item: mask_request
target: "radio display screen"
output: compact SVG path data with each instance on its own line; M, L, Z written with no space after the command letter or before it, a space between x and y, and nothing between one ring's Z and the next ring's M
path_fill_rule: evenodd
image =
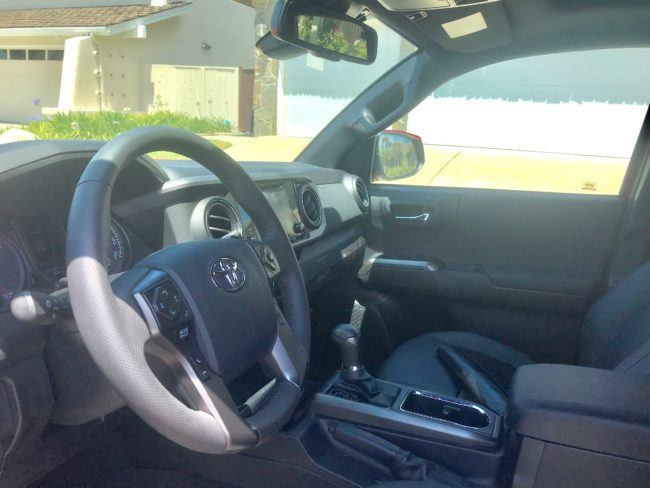
M296 232L296 224L301 224L301 219L297 204L296 195L292 181L288 181L274 183L264 183L259 185L262 191L277 215L287 235L291 241L297 240L302 236Z

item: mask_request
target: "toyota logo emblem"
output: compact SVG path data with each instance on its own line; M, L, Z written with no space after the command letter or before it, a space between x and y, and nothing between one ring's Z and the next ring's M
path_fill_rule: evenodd
M213 283L220 289L229 292L233 292L239 290L244 286L246 279L246 275L245 268L232 258L222 257L213 262L210 267L210 273Z

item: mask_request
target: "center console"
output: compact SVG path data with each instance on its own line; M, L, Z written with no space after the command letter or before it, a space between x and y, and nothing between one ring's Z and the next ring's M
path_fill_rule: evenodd
M509 428L516 433L521 442L512 486L520 488L567 486L576 487L608 486L645 487L650 479L650 377L622 372L567 365L536 364L524 366L518 369L513 380L507 416Z
M360 331L352 325L346 324L333 329L333 338L340 350L343 364L341 370L316 394L311 403L312 414L331 423L331 428L335 430L338 423L357 426L367 432L371 432L425 459L443 462L448 468L481 484L491 485L496 478L504 455L502 436L502 417L486 407L464 399L451 397L401 384L379 380L368 374L360 360L358 350L360 339Z
M504 417L479 403L374 378L365 370L359 356L360 330L346 323L334 329L333 338L341 351L342 368L315 396L311 405L312 414L326 425L334 440L353 449L373 454L392 450L380 444L385 441L417 457L419 463L443 466L476 485L531 488L611 486L648 487L650 472L650 377L622 372L556 364L534 364L520 367L513 378ZM394 479L414 479L401 477L393 471ZM395 466L392 458L386 464Z

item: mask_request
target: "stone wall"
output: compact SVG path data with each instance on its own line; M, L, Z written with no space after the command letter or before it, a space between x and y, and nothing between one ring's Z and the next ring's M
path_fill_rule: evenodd
M277 103L279 62L265 56L260 50L256 48L254 61L255 75L253 102L253 124L255 136L273 135L277 134ZM272 8L275 4L275 0L252 0L255 10L255 29L257 38L268 31L268 22Z

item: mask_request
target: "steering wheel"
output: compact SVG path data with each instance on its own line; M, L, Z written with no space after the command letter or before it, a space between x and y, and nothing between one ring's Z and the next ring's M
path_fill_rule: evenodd
M103 146L86 166L75 191L69 215L67 238L67 275L72 309L82 337L94 361L129 406L155 430L184 447L204 453L235 453L258 445L276 433L289 420L298 402L309 356L310 328L307 294L296 256L277 216L256 184L232 158L208 141L192 133L168 127L147 127L125 132ZM253 220L262 238L262 242L235 240L205 240L178 244L155 252L121 275L109 277L106 266L109 237L111 191L120 172L143 153L168 150L189 157L214 173ZM243 406L236 406L226 384L257 364L273 379ZM271 288L279 289L283 308L280 312Z

